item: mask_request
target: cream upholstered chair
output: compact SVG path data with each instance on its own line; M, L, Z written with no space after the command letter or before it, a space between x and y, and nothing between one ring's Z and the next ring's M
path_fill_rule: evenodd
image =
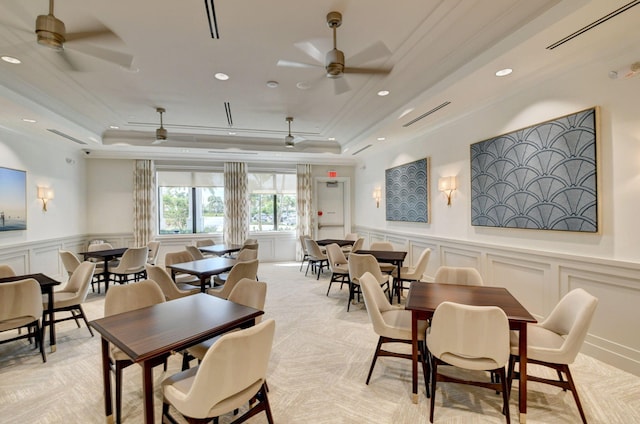
M16 275L15 271L11 268L11 266L4 264L0 264L0 278L11 277L16 276Z
M67 272L70 278L75 270L81 263L81 262L75 254L69 251L60 250L59 253L60 257Z
M347 311L349 311L350 304L354 299L355 295L358 294L358 299L361 292L359 279L360 280L361 276L368 272L371 273L378 283L390 297L391 293L390 291L389 280L390 276L382 273L375 257L369 254L360 254L352 253L349 258L348 263L350 283L350 290Z
M348 233L344 235L344 240L357 241L358 239L358 234L356 233ZM348 255L352 250L353 245L346 245L341 247L341 250L345 253L343 254Z
M210 246L215 245L215 244L214 240L210 239L203 239L201 240L197 240L195 245L198 247Z
M244 278L248 278L255 281L256 279L259 261L256 258L256 260L244 262L237 262L230 271L224 285L220 288L213 288L208 290L207 293L211 295L225 299L227 299L229 295L237 283Z
M384 241L382 242L373 242L370 246L369 250L388 251L395 251L393 244L389 242ZM382 272L390 273L397 269L396 265L389 263L380 262L379 266Z
M412 360L412 353L404 353L382 349L384 343L397 343L412 344L412 312L399 305L391 305L378 281L371 273L367 272L359 278L367 311L375 332L379 337L376 349L367 378L366 383L368 385L378 357L394 357ZM422 364L426 390L429 394L428 377L428 367L425 341L426 321L418 321L418 330L419 359Z
M310 265L312 268L312 272L317 271L317 279L319 279L320 274L323 270L326 265L328 268L328 259L326 253L323 253L320 248L316 241L310 238L305 238L304 241L308 255L308 261L305 276L307 275Z
M556 386L572 392L576 404L583 423L587 422L569 367L574 361L582 346L585 339L599 299L580 288L571 291L564 296L545 320L537 324L528 324L527 329L527 359L528 363L545 366L556 370L559 380L554 380L528 375L528 381L539 382ZM509 386L514 375L514 364L519 358L518 337L516 332L511 333L511 356L509 366ZM563 381L562 372L566 375L567 381Z
M104 302L104 315L105 317L147 307L164 302L166 298L159 286L153 280L143 280L132 284L115 286L108 290ZM110 350L110 360L113 366L111 368L115 374L116 406L116 423L119 424L121 420L122 388L122 370L133 363L127 355L115 346L111 345Z
M254 260L258 258L258 251L253 249L243 249L238 252L236 259L237 262L245 262ZM229 274L227 273L222 273L213 277L215 285L221 285L225 284Z
M333 243L326 246L327 257L328 259L329 268L332 273L326 295L328 296L332 283L340 283L340 290L344 284L349 284L349 273L348 262L342 250L337 244Z
M269 404L266 385L266 374L272 346L275 329L275 320L269 319L257 325L245 329L224 334L207 352L200 365L167 378L162 382L163 398L163 416L175 422L174 418L169 416L169 406L173 405L177 411L194 423L208 423L213 418L233 411L251 400L256 400L251 409L233 423L241 423L260 412L265 411L268 423L274 424Z
M98 286L98 292L100 292L100 284L104 279L104 261L98 258L89 257L85 260L96 263L96 268L94 272L94 278L92 282L92 291L95 292L95 284L99 285ZM98 243L90 243L87 248L88 252L96 251L109 250L113 249L112 244L105 242L100 242ZM118 259L114 259L108 262L108 266L113 267L117 266L121 260Z
M345 252L345 255L348 259L349 254L353 252L356 252L364 248L364 238L358 238L355 242L351 247L351 249L349 252Z
M166 300L171 300L195 294L200 292L200 288L193 286L188 290L180 289L171 278L171 277L163 267L156 265L147 264L145 267L148 279L153 280L161 289L165 296Z
M305 261L308 261L309 256L308 254L307 247L305 242L305 238L306 239L311 237L307 235L300 235L299 238L303 254L303 255L299 271L301 271Z
M92 337L93 333L92 328L88 325L88 321L81 305L86 299L89 290L89 286L92 281L95 268L95 264L86 260L80 264L75 270L64 287L60 290L55 292L53 306L53 313L64 312L70 312L71 316L62 318L56 317L53 324L64 321L74 319L79 329L80 327L78 317L83 319ZM49 324L50 316L47 321L42 324L44 325ZM46 304L41 300L46 309Z
M27 279L18 281L0 284L0 332L23 328L24 327L29 330L25 333L11 338L3 339L0 344L9 342L25 338L34 338L39 346L43 362L46 362L46 357L40 323L40 318L43 312L43 307L40 286L36 280L32 279Z
M195 260L205 259L205 257L202 253L198 248L198 247L190 245L185 246L185 248L191 255L194 261Z
M431 250L427 248L422 251L415 266L411 267L401 267L400 272L400 279L398 279L398 272L397 268L392 271L392 276L394 279L394 290L400 290L400 292L409 288L404 286L404 282L408 282L421 281L425 272L430 258Z
M166 253L164 262L166 267L167 266L181 263L192 262L193 258L189 252L185 250L181 251L175 252L170 252ZM198 277L190 274L184 274L178 273L175 278L175 281L178 286L179 287L184 290L190 289L186 287L182 287L182 285L191 285L191 283L195 283L200 286L200 281ZM167 272L171 275L171 271L168 267Z
M467 285L483 285L483 280L479 272L475 268L469 267L458 267L440 266L436 272L434 279L435 283Z
M121 284L126 283L132 280L137 281L145 277L145 267L148 257L148 248L144 246L142 247L128 248L124 253L118 265L114 267L109 266L108 269L111 277L114 281Z
M267 283L243 277L235 286L229 295L228 300L239 304L261 310L264 310L267 290ZM207 351L220 337L215 337L205 341L189 348L183 352L183 357L182 370L189 368L189 361L192 359L198 359L199 363L203 359ZM262 316L255 318L255 323L257 324L261 321Z
M148 252L148 256L147 263L154 265L156 264L159 253L160 243L159 241L151 241L147 243Z
M432 391L430 415L430 422L433 422L437 382L451 382L489 388L502 393L504 405L503 412L506 416L506 421L510 424L509 397L505 368L509 359L510 349L509 339L510 335L508 318L503 310L495 306L473 306L444 301L436 308L426 337L428 349L431 354L431 385ZM450 365L464 370L487 371L500 376L499 382L463 379L438 373L438 365Z

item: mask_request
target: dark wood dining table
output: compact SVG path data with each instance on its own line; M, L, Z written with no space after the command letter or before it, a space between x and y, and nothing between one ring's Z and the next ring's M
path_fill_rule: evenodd
M56 352L56 343L54 319L54 293L53 288L61 283L46 275L41 273L22 275L0 278L0 283L11 282L27 279L34 279L39 283L42 294L47 295L47 307L43 312L43 324L47 321L49 326L50 346L51 352ZM48 322L44 316L46 313L49 317ZM43 329L43 335L45 332L43 327ZM42 339L44 343L44 337Z
M321 239L319 240L315 240L319 247L320 246L326 246L330 244L339 244L337 245L341 247L354 245L355 241L356 240L335 239Z
M519 331L519 345L520 367L519 400L520 422L526 422L527 399L527 380L526 376L527 360L527 324L538 322L506 288L500 287L458 285L417 282L412 282L407 296L405 308L412 312L412 384L413 402L418 403L417 387L418 347L418 321L430 319L440 303L447 301L476 306L499 306L508 317L510 329Z
M401 300L402 286L402 281L400 280L401 272L401 268L407 253L406 251L402 251L370 250L359 250L353 253L360 254L369 254L375 257L379 263L389 263L397 267L397 278L394 278L393 285L393 289L390 296L392 296L394 292L397 293L398 304Z
M103 272L102 273L105 284L105 293L108 289L109 283L109 277L108 262L112 260L123 256L124 252L129 249L125 247L126 248L105 249L107 250L92 251L80 252L79 254L83 255L84 259L91 258L95 258L101 260L103 260L104 264Z
M235 259L219 257L214 258L206 258L188 262L169 265L167 267L171 269L172 277L175 281L177 273L185 273L197 276L200 280L201 288L201 292L205 293L206 282L211 276L220 274L231 270L237 262Z
M222 256L237 252L241 250L243 246L242 244L218 244L214 245L203 246L199 247L199 250L204 253L210 253L214 254L218 256Z
M104 385L105 413L107 423L114 423L109 360L110 343L122 350L132 361L141 365L143 369L142 377L144 404L144 423L150 424L154 423L153 381L152 368L161 363L173 352L177 352L236 328L245 328L254 325L256 317L262 315L263 311L205 294L196 294L151 306L91 321L90 325L101 334L102 344L102 366Z

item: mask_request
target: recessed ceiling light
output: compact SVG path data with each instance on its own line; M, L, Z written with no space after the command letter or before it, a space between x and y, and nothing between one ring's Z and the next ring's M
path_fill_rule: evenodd
M306 90L310 88L312 86L307 82L298 82L296 85L297 88L302 90Z
M276 81L268 81L266 84L267 87L272 88L277 88L279 85L280 84Z
M386 96L390 94L390 91L386 90L380 90L382 91L378 91L377 95L382 97Z
M33 119L27 118L23 118L22 121L29 123L36 123L37 121Z
M510 68L504 68L506 69L502 69L496 72L495 75L499 77L506 76L512 73L514 71Z
M3 56L1 57L3 61L13 64L20 64L21 62L19 59L11 56Z
M383 141L387 139L384 137L378 137L377 140L379 141Z
M334 141L337 139L334 137L330 137L329 136L328 141Z
M229 77L228 75L224 73L219 72L214 75L214 77L217 79L223 81L225 81L229 79Z
M112 129L119 129L119 126L114 125L110 125L109 128Z

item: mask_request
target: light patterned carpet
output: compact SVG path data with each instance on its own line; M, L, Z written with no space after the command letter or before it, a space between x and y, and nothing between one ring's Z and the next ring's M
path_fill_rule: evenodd
M354 305L346 312L347 290L334 285L327 298L328 273L318 280L298 271L298 263L260 264L259 278L269 284L265 316L276 319L276 335L268 374L269 398L276 423L428 423L429 406L421 379L419 405L411 402L410 362L394 358L379 358L369 386L364 383L377 341L362 303ZM0 423L104 423L99 337L90 337L86 327L78 329L72 320L58 325L58 352L47 354L48 362L43 364L38 353L24 341L0 345ZM589 423L640 423L640 378L621 371L581 354L572 368ZM489 390L449 384L438 385L435 415L435 423L503 423L500 396ZM571 394L549 386L531 383L529 387L527 423L579 423L580 419ZM139 365L124 369L123 418L124 423L142 423L141 373ZM161 366L154 370L156 393L156 422L160 422L160 383L166 375L179 371L180 356L170 357L168 373L163 373ZM104 295L90 294L85 307L90 319L102 317ZM512 421L518 422L517 390L513 390L510 404ZM267 423L262 412L249 423ZM229 423L233 416L222 417L221 423ZM535 373L541 370L532 366Z

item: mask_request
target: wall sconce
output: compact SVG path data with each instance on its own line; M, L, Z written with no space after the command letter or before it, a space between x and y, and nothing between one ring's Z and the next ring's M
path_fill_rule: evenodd
M47 212L47 204L48 200L50 200L54 198L54 193L52 189L47 187L40 187L40 185L37 189L37 198L43 201L43 209L42 207L43 212Z
M445 177L439 178L438 183L438 187L439 191L444 192L447 197L447 205L450 206L451 204L451 196L453 191L457 189L456 182L456 176L451 176L449 177Z
M379 208L379 206L381 198L381 189L380 187L376 187L375 189L374 187L373 196L372 196L376 201L376 207Z

